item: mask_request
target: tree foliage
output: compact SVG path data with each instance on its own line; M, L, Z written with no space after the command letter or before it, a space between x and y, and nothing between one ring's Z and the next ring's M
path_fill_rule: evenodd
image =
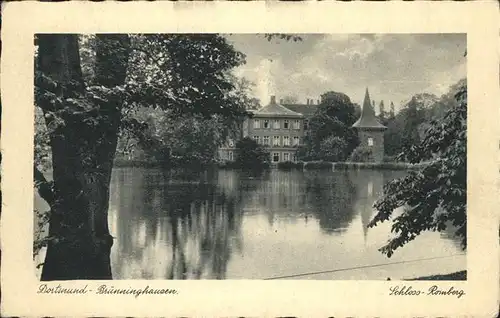
M236 155L235 162L237 167L244 168L262 168L266 166L270 163L270 155L266 148L259 144L254 140L248 137L246 137L236 142Z
M423 116L421 111L418 107L415 97L414 96L401 112L406 112L404 117L404 121L402 135L402 145L403 149L409 149L413 145L420 143L419 126L423 121Z
M161 111L161 115L151 119L149 124L150 130L148 133L151 138L156 138L158 145L153 148L144 147L144 150L152 157L170 166L202 165L211 163L215 161L217 148L222 145L227 136L232 132L229 127L222 118L216 117L207 119L199 116L193 116L173 117Z
M103 34L91 35L61 34L40 34L35 36L35 102L42 112L47 134L37 134L37 164L43 157L43 140L49 140L53 171L53 183L48 181L35 163L35 185L40 195L50 205L48 247L41 280L68 279L111 279L110 252L113 241L108 229L107 216L111 173L117 147L122 148L124 153L137 146L159 150L155 155L163 157L177 154L179 158L205 160L213 148L214 140L221 140L234 129L239 128L243 119L250 114L245 110L257 107L258 101L247 96L249 82L235 80L230 71L245 62L245 56L234 49L224 36L217 34ZM269 34L267 39L301 40L300 36L281 34ZM173 128L169 131L156 129L161 121L155 115L165 119L166 126ZM181 137L189 141L181 145L169 139Z
M340 140L343 146L341 151L334 156L341 161L346 159L347 157L358 144L358 138L356 133L351 127L357 118L356 113L357 106L351 102L349 97L343 93L333 92L328 92L322 95L321 103L317 108L315 113L309 121L309 133L305 139L305 145L300 149L299 154L302 160L327 160L324 156L323 146L327 146L333 142L339 144ZM330 138L336 137L335 140Z
M385 154L389 156L396 156L406 149L417 143L423 138L425 131L429 128L432 121L442 119L447 111L457 105L455 95L465 83L465 79L463 79L451 86L448 92L440 97L427 93L420 93L415 95L407 102L403 104L403 108L396 114L394 112L394 106L391 101L391 111L384 116L380 113L379 119L387 128L384 135L385 145Z
M34 148L34 163L36 167L41 170L47 170L51 164L51 154L49 140L49 135L47 129L45 125L43 113L39 107L35 107L35 125Z
M273 33L269 33L271 34L266 34L264 35L267 40L270 41L276 39L280 40L291 41L295 42L302 41L302 37L299 35L293 34Z
M242 94L236 89L230 70L244 62L244 56L238 52L221 36L214 34L193 35L187 34L166 35L162 34L148 35L102 34L82 36L71 34L43 34L36 37L37 50L35 76L35 101L42 111L50 143L53 171L53 184L49 183L35 165L36 185L41 196L48 202L51 209L49 224L49 237L47 253L41 279L95 279L111 277L109 254L112 242L107 223L107 215L110 177L119 135L125 131L132 133L139 142L150 147L159 146L158 140L148 133L151 129L146 122L136 116L142 109L147 108L170 112L172 116L195 115L204 120L211 120L215 117L226 124L236 121L247 114L241 103ZM204 137L205 133L199 133L197 137Z
M320 145L320 155L323 160L334 162L338 162L344 160L345 155L347 146L348 146L346 142L343 138L336 136L329 136L322 141Z
M464 81L456 94L456 105L447 111L442 119L433 121L420 142L411 146L401 155L403 160L413 163L427 162L426 166L419 171L413 171L403 178L391 181L384 188L384 196L373 205L379 211L369 225L372 227L393 217L392 231L394 235L386 245L380 249L385 254L390 257L396 249L415 239L422 231L444 231L451 223L456 229L456 235L462 239L462 247L466 248L467 239L466 230L466 183L467 103L467 87ZM397 208L403 208L399 215L394 216L394 212Z
M372 152L371 148L367 147L359 146L354 149L354 150L351 154L349 160L352 162L369 162L372 157Z
M136 103L148 106L171 110L177 114L198 114L209 117L215 114L226 116L240 115L235 110L241 110L239 100L234 97L235 84L229 71L245 62L245 56L236 50L224 37L216 34L149 34L132 36L131 44L132 50L127 87L130 92L130 101Z

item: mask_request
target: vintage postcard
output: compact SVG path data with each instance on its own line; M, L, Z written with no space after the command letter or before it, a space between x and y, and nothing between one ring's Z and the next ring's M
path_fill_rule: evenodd
M104 3L9 3L2 6L1 96L2 100L2 228L1 314L7 316L191 316L459 316L495 317L499 304L498 164L499 106L498 18L495 3L277 3L268 1L247 3L212 2Z

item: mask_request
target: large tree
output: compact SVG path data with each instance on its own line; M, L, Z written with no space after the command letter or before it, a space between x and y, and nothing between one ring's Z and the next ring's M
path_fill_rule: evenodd
M154 109L150 107L141 107L128 112L128 121L147 123L148 127L139 134L134 130L130 131L126 130L121 132L117 154L119 159L136 159L161 163L166 167L181 166L201 166L215 161L217 157L217 148L225 143L229 136L235 139L239 139L238 135L241 131L242 120L224 116L212 115L208 117L195 114L180 114L169 109L160 108ZM237 102L233 103L242 110L246 110L258 108L259 101L251 96L252 83L246 79L229 76L235 87L232 92L231 98Z
M335 155L338 160L345 160L349 154L358 145L358 140L357 135L351 127L356 120L357 105L351 102L350 98L346 94L331 91L322 95L321 102L312 118L309 120L309 133L306 138L304 147L298 152L304 157L301 159L309 160L328 159L324 157L323 146L334 140L339 141L344 144L342 152ZM329 142L324 142L329 138ZM331 138L338 137L335 139Z
M420 93L415 95L407 102L403 104L403 108L396 115L392 110L381 122L389 128L384 133L385 143L385 154L391 156L397 155L405 149L409 149L413 144L418 144L433 120L438 120L442 119L447 111L457 105L455 95L465 83L465 78L450 87L447 93L438 98L437 96L427 93ZM391 109L393 105L391 101Z
M423 231L443 231L449 226L454 226L456 235L462 239L462 246L466 249L466 207L467 183L466 172L467 160L466 156L467 132L467 87L465 82L462 83L456 94L457 104L447 111L443 118L432 122L421 141L409 147L401 155L402 159L412 163L426 163L425 167L418 171L412 171L405 177L391 181L384 188L384 196L374 204L378 212L368 226L373 226L393 218L392 231L394 235L387 244L380 249L385 254L390 257L396 249L413 240ZM394 215L397 208L402 208L400 214Z
M54 182L52 187L41 187L39 191L42 197L49 203L51 210L49 225L49 243L42 274L42 280L65 279L106 279L111 277L109 255L113 240L108 230L107 215L110 177L120 120L122 97L120 93L124 85L130 49L129 37L125 35L113 35L99 36L95 73L97 87L86 87L83 77L80 62L78 36L70 34L60 35L42 34L37 36L38 52L35 95L37 104L43 111L50 138ZM40 185L44 185L41 173L34 173Z
M49 135L52 154L53 183L48 183L41 172L35 169L36 184L40 194L51 207L48 247L41 280L88 279L111 279L110 252L113 240L109 232L107 218L110 179L119 131L124 128L143 131L146 124L133 119L127 112L140 106L168 109L177 114L189 113L209 117L215 114L225 117L239 117L246 114L237 107L238 100L231 96L234 86L228 75L229 70L244 62L244 56L236 51L224 38L218 35L151 35L99 34L90 40L92 54L85 56L92 64L82 72L79 37L74 34L40 34L35 38L38 49L36 61L35 92L36 103L42 109Z

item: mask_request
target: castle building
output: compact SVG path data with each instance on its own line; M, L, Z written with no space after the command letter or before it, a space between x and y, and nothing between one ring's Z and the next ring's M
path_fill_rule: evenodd
M304 116L303 121L303 125L304 135L307 135L309 131L309 121L311 117L315 114L317 108L320 103L319 99L317 100L317 104L315 104L313 99L308 98L306 104L285 104L280 101L280 104L289 109L295 112L300 113Z
M226 142L218 151L219 159L223 161L234 161L236 154L235 148L237 139L248 136L269 150L272 163L295 161L297 148L304 142L304 137L308 131L308 121L314 114L321 100L318 100L316 105L312 99L307 99L307 104L284 104L281 99L278 104L275 96L271 96L269 104L257 110L252 111L253 116L243 122L241 131ZM360 117L351 127L357 130L361 146L372 149L371 162L382 162L384 155L384 132L386 127L378 121L367 88L365 95Z
M374 162L382 162L384 155L384 131L388 128L379 122L375 114L374 108L372 107L368 89L366 89L363 105L360 118L351 126L357 130L360 142L360 146L371 149L372 153L370 160Z
M304 124L305 116L301 113L292 110L276 102L276 97L272 96L269 104L253 112L252 118L246 119L243 125L243 131L242 136L251 138L268 149L270 153L272 163L292 161L296 161L295 153L298 147L302 144L305 130ZM219 149L219 159L226 161L231 161L235 160L235 140L228 140L227 144Z

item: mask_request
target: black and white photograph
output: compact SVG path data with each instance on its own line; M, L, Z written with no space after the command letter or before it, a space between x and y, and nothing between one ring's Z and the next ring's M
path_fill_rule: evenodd
M467 35L463 33L129 33L37 33L34 38L34 99L35 103L33 269L40 281L81 280L444 280L467 280Z
M1 317L416 317L495 316L500 294L498 158L498 73L498 11L486 2L445 2L233 1L71 2L13 2L2 4L1 39L1 236Z

